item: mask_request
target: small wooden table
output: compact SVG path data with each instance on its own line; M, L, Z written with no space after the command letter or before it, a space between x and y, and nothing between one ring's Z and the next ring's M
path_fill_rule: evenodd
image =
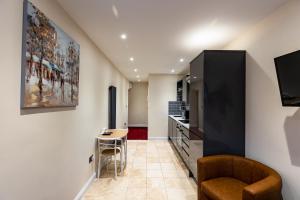
M122 164L121 162L121 169L123 174L125 167L126 169L127 161L127 141L128 129L109 129L104 132L112 132L112 134L110 135L106 135L98 134L97 137L98 140L114 141L117 140L121 141L121 147L124 147L125 160L124 167L123 169ZM123 153L122 151L121 153Z
M126 137L127 137L128 133L128 129L109 129L104 132L112 132L112 134L110 135L105 135L99 134L97 137L98 139L103 140L115 140L122 139Z

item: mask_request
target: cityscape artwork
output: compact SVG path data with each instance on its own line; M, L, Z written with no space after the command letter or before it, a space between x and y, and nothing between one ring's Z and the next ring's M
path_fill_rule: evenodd
M28 108L74 106L78 105L79 81L79 68L80 46L60 28L43 13L29 1L25 0L24 3L23 45L22 72L22 91L21 108Z

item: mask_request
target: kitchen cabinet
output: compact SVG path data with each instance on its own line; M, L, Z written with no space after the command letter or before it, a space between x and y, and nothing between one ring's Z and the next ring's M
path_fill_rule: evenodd
M183 101L183 82L184 81L181 80L177 81L177 101Z
M176 122L176 138L175 147L176 147L178 152L181 153L182 149L182 144L180 143L182 143L181 128L181 124L178 122Z
M225 51L213 50L203 52L190 63L190 110L189 114L190 118L190 125L189 129L190 137L190 166L194 176L197 177L197 159L203 156L222 154L229 154L245 156L245 51Z
M197 179L197 160L202 157L203 157L203 138L196 134L193 134L191 131L190 133L190 138L189 142L190 146L189 163L189 166L192 173L195 178Z
M173 118L172 125L172 142L175 144L177 136L177 132L176 125L177 127L177 123Z
M172 130L173 132L173 120L170 116L168 119L168 139L171 140L173 134Z
M189 75L185 75L183 79L178 81L177 84L177 101L181 101L185 102L186 105L190 104L189 103Z
M182 154L181 154L183 159L186 164L187 164L188 168L190 168L189 158L190 156L190 141L189 130L186 128L182 126L181 131L181 140Z
M188 75L184 77L182 81L182 86L183 84L182 89L182 100L186 103L184 104L189 105L189 78L190 76Z
M185 127L182 123L175 119L171 117L169 117L169 124L168 128L169 128L168 132L170 133L170 140L179 154L182 159L186 165L189 170L190 163L189 162L190 146L189 148L190 143L189 138L189 129ZM171 125L172 123L172 127Z

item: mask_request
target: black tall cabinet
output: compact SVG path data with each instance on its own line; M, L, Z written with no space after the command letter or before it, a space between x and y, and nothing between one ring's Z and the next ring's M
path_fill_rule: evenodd
M190 64L190 130L190 162L191 170L196 178L197 170L196 162L199 157L220 154L231 154L245 156L245 51L232 51L210 50L206 50L193 60Z

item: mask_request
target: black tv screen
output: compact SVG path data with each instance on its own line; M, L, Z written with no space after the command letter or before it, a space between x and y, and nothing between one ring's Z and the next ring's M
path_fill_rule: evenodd
M275 58L276 71L280 90L282 105L285 106L295 106L300 107L300 50L295 52Z

